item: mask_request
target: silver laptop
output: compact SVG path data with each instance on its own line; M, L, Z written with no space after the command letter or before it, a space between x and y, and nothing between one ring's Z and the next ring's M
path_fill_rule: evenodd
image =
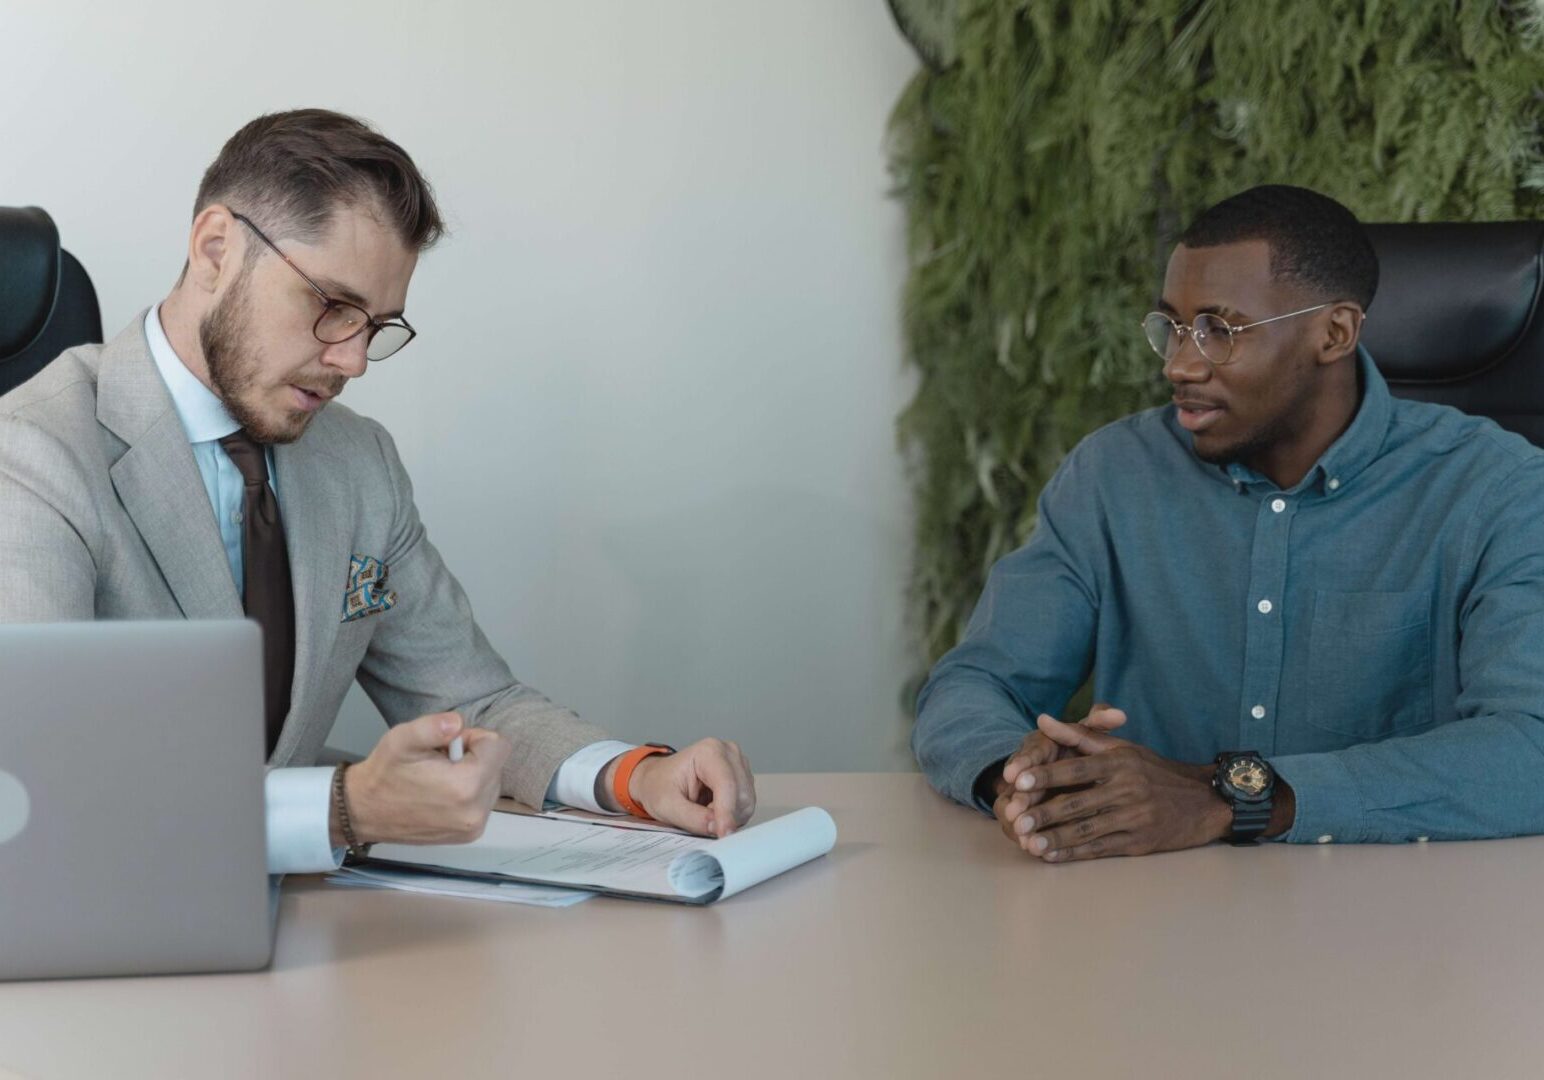
M266 872L261 637L257 623L167 621L0 626L0 979L247 970L267 966L272 953L275 900Z

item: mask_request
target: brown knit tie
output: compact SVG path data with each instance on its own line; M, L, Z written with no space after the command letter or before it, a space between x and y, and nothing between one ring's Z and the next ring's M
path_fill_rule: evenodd
M291 574L280 510L269 480L265 449L242 430L218 440L244 479L242 510L243 535L244 613L257 620L263 630L264 692L267 755L271 756L290 705L295 649L295 616Z

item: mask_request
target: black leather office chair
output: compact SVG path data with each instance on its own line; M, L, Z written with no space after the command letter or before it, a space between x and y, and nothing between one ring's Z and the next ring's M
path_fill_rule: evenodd
M1544 448L1544 315L1540 311L1544 282L1544 222L1508 222L1504 223L1380 224L1366 227L1380 260L1380 283L1362 337L1394 395L1452 405L1468 413L1488 417Z
M57 229L48 214L38 207L0 207L0 395L28 380L65 349L84 343L102 341L101 319L95 289L80 262L60 247Z

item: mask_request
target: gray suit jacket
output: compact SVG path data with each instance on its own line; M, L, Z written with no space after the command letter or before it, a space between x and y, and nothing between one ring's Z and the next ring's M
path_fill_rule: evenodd
M606 735L515 679L475 623L467 597L428 539L414 504L411 485L390 436L379 424L333 402L295 444L274 447L274 466L294 580L297 646L291 708L270 765L314 764L350 685L356 678L390 724L453 708L473 724L501 731L514 746L503 779L504 793L538 806L556 769L569 754ZM241 618L243 613L210 504L182 424L148 350L141 313L113 342L70 349L28 382L0 399L0 623L111 619ZM395 606L345 622L344 600L356 554L383 562Z

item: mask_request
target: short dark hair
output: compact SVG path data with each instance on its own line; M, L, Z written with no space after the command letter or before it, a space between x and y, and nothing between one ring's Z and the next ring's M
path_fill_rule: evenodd
M337 209L352 205L380 215L405 245L416 253L434 244L446 232L430 184L404 149L362 120L328 110L311 108L268 114L247 123L228 140L204 175L195 200L194 218L212 203L223 203L258 222L271 235L314 241L324 234Z
M1375 294L1379 276L1378 259L1364 228L1350 210L1332 198L1305 188L1286 185L1262 185L1240 192L1204 210L1190 225L1178 241L1188 248L1204 248L1252 240L1266 240L1271 251L1270 270L1275 279L1292 281L1328 300L1352 300L1367 310Z

